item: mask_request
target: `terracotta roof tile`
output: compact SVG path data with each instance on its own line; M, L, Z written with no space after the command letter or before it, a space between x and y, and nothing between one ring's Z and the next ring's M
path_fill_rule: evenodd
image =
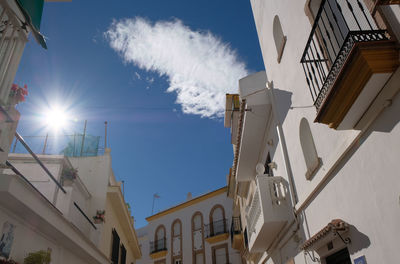
M314 243L323 238L327 235L332 231L344 231L348 230L348 224L344 221L340 219L334 219L327 225L318 232L304 243L301 247L301 249L305 250L306 249L313 245Z

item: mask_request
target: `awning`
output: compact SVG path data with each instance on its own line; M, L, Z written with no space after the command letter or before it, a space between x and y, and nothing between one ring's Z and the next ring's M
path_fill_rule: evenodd
M340 219L334 219L327 225L318 232L304 243L301 247L302 250L310 250L308 249L314 250L320 247L316 245L321 245L325 243L325 241L328 242L327 240L332 240L337 234L341 235L337 232L344 232L348 231L349 225L344 221Z
M43 10L44 0L16 0L16 2L22 13L26 21L26 22L31 29L32 33L36 40L43 48L47 49L47 47L44 36L40 33L40 28Z

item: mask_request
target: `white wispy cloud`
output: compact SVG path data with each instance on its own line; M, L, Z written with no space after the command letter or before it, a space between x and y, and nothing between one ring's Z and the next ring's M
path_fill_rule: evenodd
M142 69L156 72L161 76L166 76L169 82L168 92L176 92L177 96L176 103L180 104L184 113L201 115L203 117L221 117L224 111L225 93L236 93L239 79L247 75L246 65L238 59L237 54L232 48L210 32L195 31L184 25L180 20L152 22L142 18L137 17L130 19L125 19L113 22L105 35L111 47L121 55L125 62L132 63Z

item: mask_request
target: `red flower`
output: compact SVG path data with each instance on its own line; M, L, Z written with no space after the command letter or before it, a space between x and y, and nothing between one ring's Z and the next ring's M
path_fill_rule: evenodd
M25 101L25 96L29 95L28 94L28 88L26 84L22 87L21 87L16 84L12 84L11 90L10 93L10 97L14 97L17 99L17 103L20 102Z

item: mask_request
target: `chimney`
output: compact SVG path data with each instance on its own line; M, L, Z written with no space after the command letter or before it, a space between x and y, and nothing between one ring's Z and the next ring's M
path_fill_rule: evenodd
M188 192L187 197L186 201L187 200L188 201L192 199L192 195L191 192Z

